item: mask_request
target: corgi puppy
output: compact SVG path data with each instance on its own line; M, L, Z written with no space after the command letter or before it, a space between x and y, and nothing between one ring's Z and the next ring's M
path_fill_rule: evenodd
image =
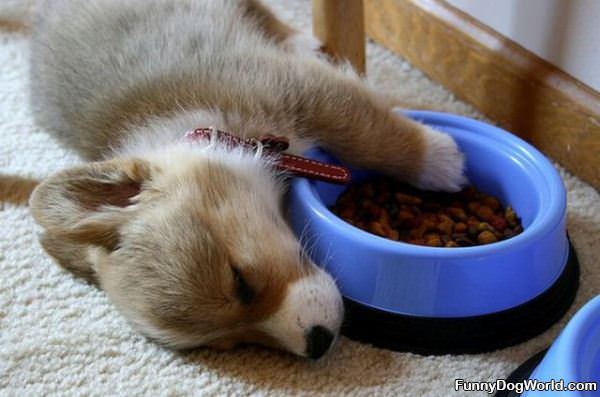
M189 142L182 138L188 130L211 126L246 138L269 134L288 137L291 153L300 154L311 145L319 145L350 164L383 172L424 189L457 191L464 183L462 155L451 137L392 112L392 104L372 90L347 68L334 66L318 55L319 41L284 24L258 0L46 0L35 3L31 47L31 103L37 124L66 146L79 153L86 163L50 176L35 188L29 201L33 217L42 228L41 245L63 268L98 285L137 330L159 343L179 350L203 345L226 349L241 343L262 344L314 359L324 356L337 338L343 318L343 301L333 279L309 259L285 220L282 201L285 185L268 156L207 141Z

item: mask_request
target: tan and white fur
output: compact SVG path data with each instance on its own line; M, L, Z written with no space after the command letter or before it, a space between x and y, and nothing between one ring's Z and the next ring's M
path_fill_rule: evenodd
M66 146L78 152L87 163L49 177L37 187L30 198L31 213L44 230L41 241L46 251L64 268L99 285L115 305L139 331L158 342L174 348L205 346L229 348L240 343L258 343L314 358L324 355L338 336L343 316L342 299L333 279L309 259L283 217L282 200L285 184L266 157L238 149L230 150L214 142L187 143L181 136L192 128L213 126L248 138L268 133L289 137L292 152L299 153L316 143L353 165L375 169L425 189L457 190L464 182L463 157L450 137L391 112L392 104L364 84L351 70L332 66L315 53L320 43L280 21L257 0L80 0L47 0L35 4L31 53L31 101L37 123Z

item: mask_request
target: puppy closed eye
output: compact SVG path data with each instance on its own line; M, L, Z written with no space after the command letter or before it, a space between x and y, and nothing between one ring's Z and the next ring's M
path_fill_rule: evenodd
M237 298L244 304L250 304L253 300L255 296L255 293L251 286L247 283L242 274L236 267L232 267L232 271L233 275L235 292Z

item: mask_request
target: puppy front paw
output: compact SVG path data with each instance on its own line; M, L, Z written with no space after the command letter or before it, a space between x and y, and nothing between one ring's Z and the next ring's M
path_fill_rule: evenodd
M459 149L455 141L447 134L436 131L428 126L424 126L423 130L425 142L425 148L422 166L419 174L413 183L416 187L427 190L455 192L460 190L468 181L464 173L465 162L463 153Z

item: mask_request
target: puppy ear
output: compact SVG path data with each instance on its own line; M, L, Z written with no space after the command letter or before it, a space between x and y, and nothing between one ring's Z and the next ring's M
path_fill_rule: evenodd
M33 217L44 228L48 234L59 235L74 242L99 245L112 249L117 243L116 229L131 217L132 212L137 209L137 200L151 176L151 167L147 161L136 159L128 159L90 163L60 172L46 179L33 192L30 201L30 205Z

